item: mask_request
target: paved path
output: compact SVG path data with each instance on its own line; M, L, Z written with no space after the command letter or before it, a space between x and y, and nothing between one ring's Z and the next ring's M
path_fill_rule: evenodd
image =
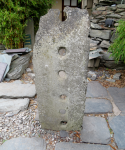
M121 88L121 89L114 87L110 87L106 90L100 83L96 81L93 81L88 83L87 93L86 95L87 97L85 105L85 115L83 119L83 128L81 131L81 143L63 142L58 142L55 146L55 150L108 150L113 150L112 147L115 147L115 149L120 150L124 150L125 148L125 88ZM39 149L44 150L46 146L46 144L44 140L39 138L38 139L34 138L26 138L22 139L21 137L6 141L1 147L0 145L0 150L9 150L11 149L7 147L11 147L12 150L17 150L15 149L24 150L28 150L27 148L28 146L30 150L33 150L35 146L39 147L35 150ZM60 132L61 136L68 136L68 132L64 131ZM114 139L114 142L111 141ZM17 144L12 144L15 143Z

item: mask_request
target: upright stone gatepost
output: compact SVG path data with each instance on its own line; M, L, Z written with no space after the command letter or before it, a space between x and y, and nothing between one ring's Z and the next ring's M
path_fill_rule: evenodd
M89 17L87 11L82 9L66 7L64 10L67 14L67 18L63 23L59 19L59 10L51 10L44 16L40 17L39 29L36 35L34 48L33 53L33 63L36 76L35 81L38 98L39 119L41 123L41 127L45 129L60 130L80 130L82 125L83 119L86 96L87 81L87 69L89 49L89 41L88 37L89 31Z

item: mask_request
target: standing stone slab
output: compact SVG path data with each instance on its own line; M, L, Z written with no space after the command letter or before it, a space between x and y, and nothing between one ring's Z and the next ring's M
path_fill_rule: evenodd
M112 107L112 106L109 100L103 99L87 98L86 102L85 103L85 113L90 114L94 114L92 113L96 114L107 113L111 113L113 108Z
M87 144L79 143L81 144L77 143L65 142L59 142L61 143L57 143L55 147L55 150L111 150L110 146L106 145L99 145L95 144L97 145L93 144Z
M4 144L0 146L0 150L46 150L46 144L44 140L45 139L33 137L34 138L27 138L17 137L19 138L14 138L5 142Z
M81 128L83 117L86 90L86 86L87 68L89 48L89 41L88 37L89 29L89 21L87 11L82 9L66 7L64 10L67 14L67 18L66 21L62 22L59 19L59 10L50 10L45 16L41 17L39 25L39 29L36 35L35 43L34 48L33 61L36 78L35 79L36 86L38 97L38 101L39 115L42 128L56 130L80 130Z
M109 124L114 133L115 142L116 142L119 149L125 149L125 116L115 116L117 117L112 118L114 117L110 117L109 120Z
M88 117L84 116L83 123L83 128L81 132L81 139L83 142L92 143L105 144L109 144L110 142L110 133L105 119L100 117Z

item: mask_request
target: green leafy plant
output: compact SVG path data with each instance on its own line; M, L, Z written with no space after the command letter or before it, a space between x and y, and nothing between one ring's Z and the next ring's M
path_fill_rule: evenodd
M113 41L115 42L111 44L109 48L109 52L112 52L111 56L113 56L117 64L119 60L123 61L125 64L125 21L121 20L119 21L119 25L116 29L117 38Z
M29 18L33 18L34 19L35 27L35 32L38 28L39 20L40 16L41 16L47 13L48 9L50 9L52 4L53 4L53 0L0 0L0 43L4 44L7 48L17 48L21 47L21 43L23 43L24 39L24 31L27 21Z

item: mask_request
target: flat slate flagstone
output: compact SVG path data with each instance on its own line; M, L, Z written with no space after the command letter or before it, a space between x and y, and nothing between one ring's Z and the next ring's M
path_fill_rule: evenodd
M83 142L94 143L105 144L109 144L110 142L110 133L105 119L101 117L90 117L84 116L83 121L83 129L81 131L81 139Z
M20 137L18 138L14 138L5 142L4 144L0 146L0 150L46 150L46 144L44 140L45 139L33 137L34 138L24 138Z
M114 133L115 142L116 142L119 149L125 149L125 116L118 116L114 117L110 117L109 120L109 124Z
M83 112L89 114L93 114L96 113L94 114L107 113L111 113L113 109L112 105L109 100L103 99L91 98L87 98L85 104L85 112Z
M96 97L103 98L109 98L107 91L98 81L92 81L88 83L88 84L87 90L86 97L90 97L88 98L92 97L95 98L93 97L98 98Z
M35 86L34 84L23 84L7 83L1 83L0 86L0 97L5 98L19 98L34 97L36 95L36 91Z
M59 142L61 143L57 143L55 147L55 150L111 150L110 146L106 145L99 145L95 144L97 145L91 144L87 144L79 143L81 144L77 143L65 142Z
M26 109L27 109L27 108L29 104L29 99L27 98L23 98L25 99L0 99L0 113L11 112L14 114L19 113L17 112L22 111Z
M118 108L121 110L122 114L125 114L125 88L110 87L109 87L107 90L109 91L109 93L113 99Z

